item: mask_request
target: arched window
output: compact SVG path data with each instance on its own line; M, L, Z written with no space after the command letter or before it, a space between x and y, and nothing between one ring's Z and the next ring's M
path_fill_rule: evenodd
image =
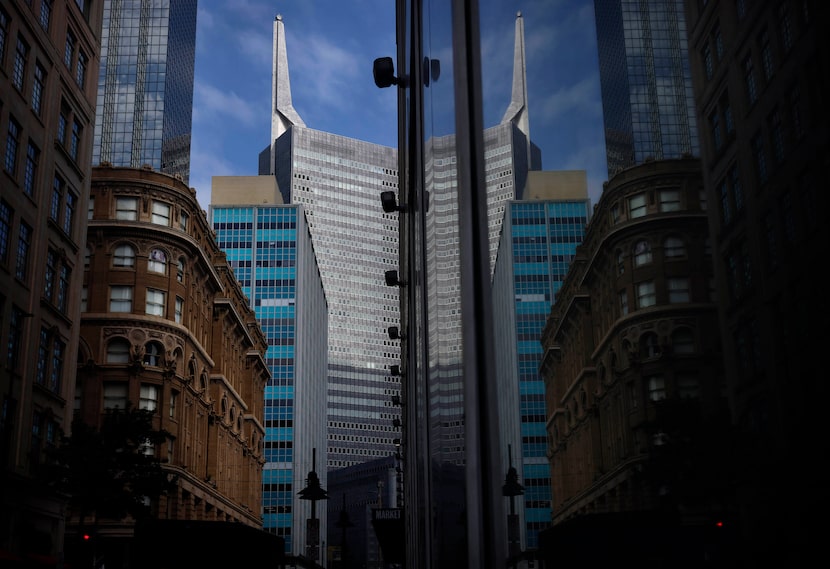
M159 342L149 342L145 347L143 362L146 366L160 367L163 361L162 357L164 353L164 348Z
M121 244L116 247L113 256L113 267L135 267L135 249L131 246L127 244Z
M665 239L663 244L664 254L665 258L674 258L683 257L687 255L685 243L679 236L670 236Z
M177 264L177 282L183 282L184 278L185 265L185 261L184 257L179 257Z
M106 361L107 363L116 364L129 363L130 353L130 344L126 339L120 338L116 338L107 343L107 352Z
M644 239L636 243L634 247L634 266L638 267L652 262L652 253L650 243Z
M162 249L151 249L148 261L148 271L165 274L167 269L167 255Z
M690 354L695 352L695 342L692 330L688 328L678 328L671 334L672 348L672 352L675 354Z
M640 339L640 355L641 359L645 359L657 357L660 355L660 349L657 335L654 333L645 333Z
M624 256L623 251L618 249L616 252L616 266L618 275L622 275L625 271L624 260Z

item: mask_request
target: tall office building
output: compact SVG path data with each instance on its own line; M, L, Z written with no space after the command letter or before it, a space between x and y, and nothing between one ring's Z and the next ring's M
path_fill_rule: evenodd
M665 159L700 154L688 51L683 0L594 0L606 147L609 178L622 168L643 162L648 158Z
M828 296L823 281L816 276L830 242L830 228L824 216L829 202L826 187L830 142L828 110L830 47L825 36L829 20L825 4L809 0L687 2L693 75L701 135L701 158L707 195L728 387L739 452L736 481L741 559L747 566L774 565L803 566L824 552L824 524L814 523L813 512L825 510L830 502L822 464L830 452L826 431L827 373L821 355L827 347Z
M390 375L390 367L399 363L399 340L389 338L387 328L399 325L398 289L385 286L384 273L398 265L397 233L398 222L396 213L384 213L381 208L380 193L397 188L397 154L396 149L307 128L291 104L284 22L278 15L274 22L274 50L272 142L260 155L260 175L275 175L284 203L302 205L306 212L329 309L328 348L328 454L318 452L318 456L330 468L344 467L391 455L397 450L393 441L401 436L393 421L400 416L400 408L392 405L392 396L399 393L399 378Z
M53 491L39 479L46 449L59 441L61 433L69 432L76 373L80 301L83 273L91 167L91 152L102 11L100 2L33 0L3 0L0 4L0 339L0 560L55 567L63 551L65 522L65 497Z
M153 2L149 0L104 0L101 58L92 163L108 162L116 166L142 166L148 163L153 169L174 175L179 173L186 184L189 180L197 0L179 0L167 2Z
M299 497L310 471L317 471L322 487L326 487L326 402L327 376L326 355L328 328L327 303L303 205L283 204L273 176L213 177L210 212L212 226L232 268L262 327L267 343L265 361L272 376L265 390L265 436L262 484L263 523L265 530L284 538L286 554L318 559L319 552L307 550L306 520L311 517L311 504ZM326 508L322 504L314 513L321 527L326 529Z
M531 172L523 201L507 202L493 281L494 319L500 324L494 328L501 425L501 446L504 453L509 452L508 465L516 468L524 493L513 499L521 530L518 543L523 551L539 549L539 531L550 526L552 497L546 432L545 386L538 372L543 353L540 338L549 314L578 246L582 241L591 212L585 171Z

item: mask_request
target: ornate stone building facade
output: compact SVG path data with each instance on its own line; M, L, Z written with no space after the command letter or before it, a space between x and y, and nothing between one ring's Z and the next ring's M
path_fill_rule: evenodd
M726 404L706 207L699 160L692 158L649 162L622 171L608 182L541 336L545 352L540 369L546 385L546 414L553 497L552 526L541 539L542 548L555 548L556 561L599 555L608 560L637 559L687 559L698 554L696 536L729 511L722 484L728 478L721 470L721 440L728 440L728 412ZM583 526L608 549L587 551L570 542ZM615 548L613 538L624 542Z
M103 166L93 168L83 286L75 407L77 416L88 424L99 425L108 410L128 404L156 411L154 427L170 433L167 442L151 450L164 462L164 468L178 477L177 491L152 505L156 519L230 521L261 529L261 488L264 436L264 390L271 375L263 357L267 346L261 329L197 201L195 191L177 178L151 170ZM102 524L102 535L131 535L130 523Z

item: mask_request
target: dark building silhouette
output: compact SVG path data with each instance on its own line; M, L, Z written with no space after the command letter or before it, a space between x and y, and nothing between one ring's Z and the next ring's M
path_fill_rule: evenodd
M76 365L77 336L90 173L102 11L102 3L64 0L4 0L0 5L0 339L0 543L0 561L38 563L54 567L63 552L64 497L54 494L39 478L47 449L57 443L62 433L69 431Z
M823 215L828 203L825 180L830 162L830 134L827 107L830 46L820 35L827 32L828 14L823 2L784 0L780 1L686 2L691 64L701 135L701 156L708 203L725 367L735 435L735 466L731 475L738 506L742 559L749 568L769 563L784 566L805 566L820 554L824 524L814 517L828 507L828 489L824 467L830 451L824 418L828 389L820 353L825 347L828 300L820 269L830 232Z

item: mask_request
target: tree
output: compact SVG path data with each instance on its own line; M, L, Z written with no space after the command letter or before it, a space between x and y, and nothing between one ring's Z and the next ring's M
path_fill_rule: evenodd
M82 523L86 515L94 514L96 519L104 518L120 520L129 515L138 520L151 514L149 502L176 488L176 479L163 469L152 451L155 446L167 440L167 431L153 429L153 412L128 406L125 410L116 409L107 412L100 430L79 421L73 423L71 436L63 438L51 454L51 464L48 470L50 483L58 490L68 495L70 508L79 514Z

